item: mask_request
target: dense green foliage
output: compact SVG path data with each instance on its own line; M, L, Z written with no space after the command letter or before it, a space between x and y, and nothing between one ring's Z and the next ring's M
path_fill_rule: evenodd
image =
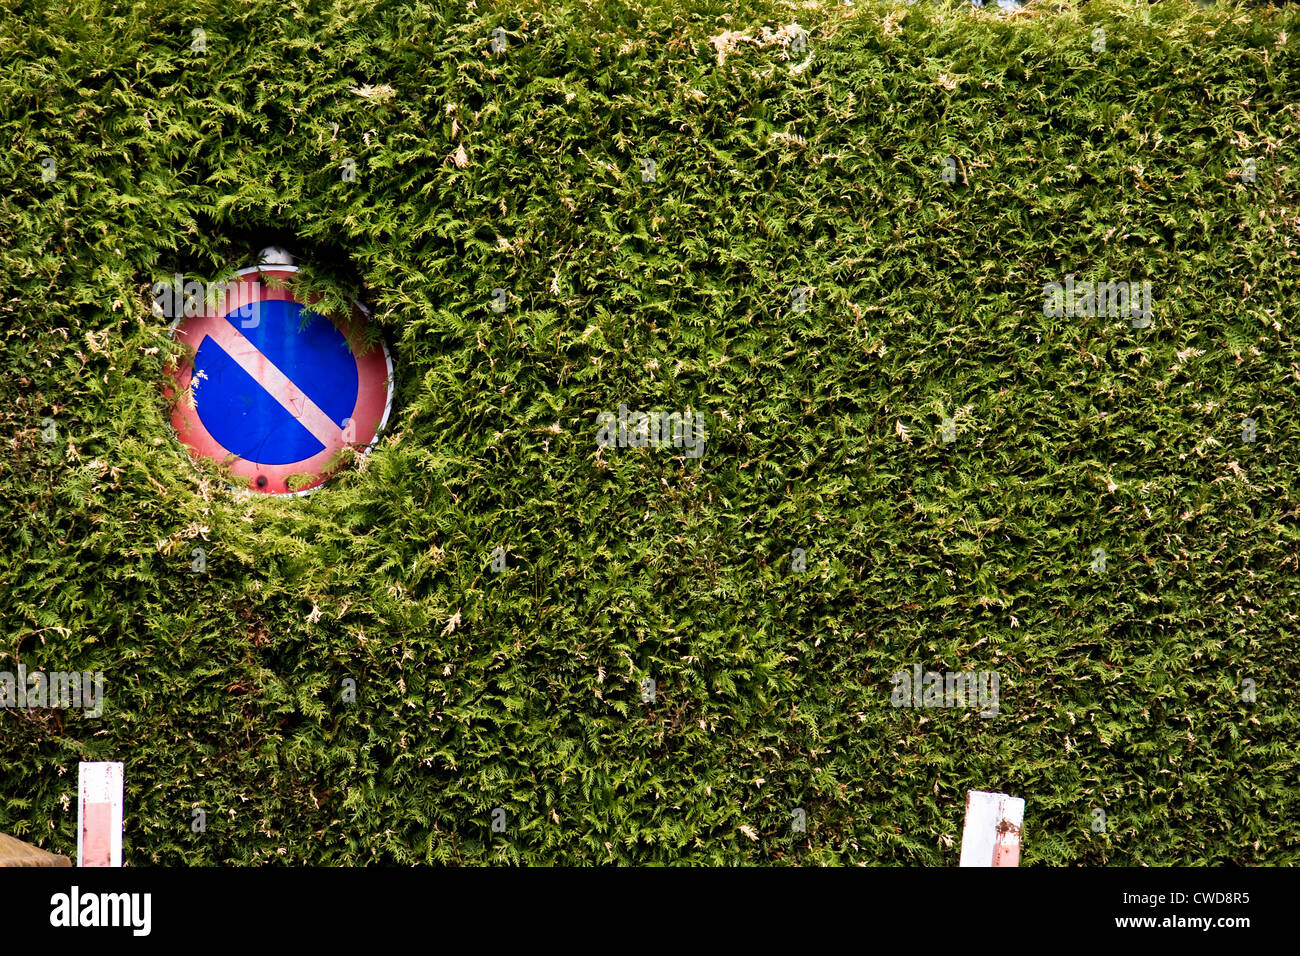
M870 3L403 3L51 3L21 2L0 21L0 518L0 668L103 670L108 702L99 720L65 710L0 711L0 829L61 853L75 852L76 760L126 762L128 863L607 862L956 864L965 790L999 789L1026 797L1026 864L1300 863L1297 491L1300 368L1296 363L1300 23L1292 10L1094 3L1016 13ZM238 497L175 440L162 387L177 350L150 307L149 284L174 272L214 280L271 240L296 246L321 290L367 300L397 362L394 416L374 455L307 498ZM891 707L891 674L911 667L1000 673L1000 714ZM596 415L619 407L705 413L706 450L597 448ZM1154 320L1043 316L1043 284L1067 277L1152 282ZM794 286L812 287L806 311L792 307ZM505 313L488 308L497 286L511 295Z

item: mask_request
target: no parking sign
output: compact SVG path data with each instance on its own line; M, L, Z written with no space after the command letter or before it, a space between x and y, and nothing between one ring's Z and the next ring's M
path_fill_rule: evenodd
M270 494L306 494L332 475L339 451L348 446L368 453L387 421L392 399L392 361L385 345L363 349L367 313L355 303L350 316L336 322L309 309L320 297L303 300L282 285L298 268L277 263L240 270L217 306L210 298L173 325L175 338L192 350L175 375L181 394L172 417L178 436L195 458L205 457L227 464L235 475L246 478L248 489ZM290 486L290 476L298 476L297 488ZM265 280L279 279L274 287Z

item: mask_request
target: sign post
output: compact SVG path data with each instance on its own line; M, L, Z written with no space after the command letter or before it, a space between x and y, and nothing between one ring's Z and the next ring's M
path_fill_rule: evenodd
M1004 794L973 790L968 792L959 866L963 867L1018 866L1024 813L1024 799Z
M78 837L77 865L85 867L122 867L123 794L123 764L119 762L80 762L79 767Z

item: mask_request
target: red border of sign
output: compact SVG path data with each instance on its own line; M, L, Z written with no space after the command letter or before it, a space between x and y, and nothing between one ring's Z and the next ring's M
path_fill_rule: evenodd
M248 479L247 491L284 496L307 495L336 473L320 471L343 445L330 445L312 458L286 465L261 465L236 456L217 441L204 426L195 408L191 392L194 358L211 322L226 322L224 315L205 302L202 314L191 317L178 317L171 326L174 339L188 347L188 354L174 376L182 396L176 403L171 420L180 441L187 446L192 458L207 458L227 463L234 474ZM358 398L351 415L357 438L353 446L364 446L360 454L367 454L374 448L390 414L394 387L392 359L382 339L377 347L355 356L358 368ZM274 265L239 269L237 283L260 287L257 300L297 302L309 307L322 299L319 295L299 299L286 288L274 288L262 282L262 277L297 273L297 266ZM335 323L351 343L366 327L369 312L355 301L349 321ZM315 473L316 478L295 492L288 488L288 476ZM367 384L377 380L385 382L383 397ZM170 398L176 395L175 389L166 386L165 393ZM259 476L267 479L264 487L257 486ZM227 312L235 306L227 304Z

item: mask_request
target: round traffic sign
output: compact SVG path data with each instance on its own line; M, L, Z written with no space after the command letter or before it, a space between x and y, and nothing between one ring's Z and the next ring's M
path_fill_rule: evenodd
M172 325L176 339L191 349L174 376L181 393L172 416L177 433L194 458L209 458L225 464L254 491L272 494L305 494L326 481L337 468L339 453L348 446L367 454L386 423L392 402L392 363L386 345L362 348L368 313L354 302L351 316L335 321L310 309L319 298L300 299L283 284L298 267L278 263L241 270L218 296L205 296Z

